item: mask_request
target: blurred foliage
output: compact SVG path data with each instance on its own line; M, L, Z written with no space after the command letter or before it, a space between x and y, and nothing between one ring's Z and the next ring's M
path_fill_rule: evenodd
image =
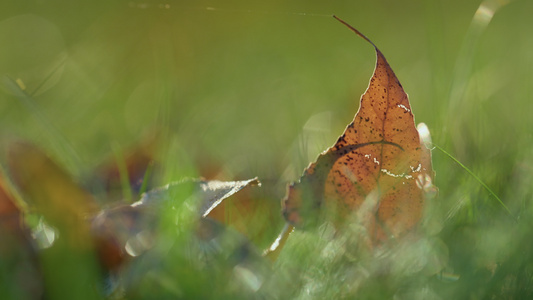
M160 185L187 177L203 176L208 179L235 180L258 177L264 185L250 197L264 201L261 209L277 211L287 183L297 179L305 166L335 141L357 110L359 98L366 88L376 60L372 48L329 16L335 13L370 37L382 50L409 96L417 122L427 123L435 143L447 150L476 174L502 198L517 220L510 219L503 208L464 170L439 151L432 151L439 196L429 203L419 241L395 245L377 258L355 251L358 242L350 240L350 229L341 237L332 237L327 225L318 232L294 233L257 294L267 298L350 298L361 295L371 298L419 299L482 298L517 299L531 297L533 258L530 244L533 188L533 118L529 117L533 109L533 69L532 2L527 0L347 1L271 1L267 2L233 1L73 1L7 0L0 3L0 144L15 138L25 138L44 148L83 186L96 167L154 130L160 131L161 146L154 156L159 169L152 184ZM227 249L212 256L208 268L195 254L202 245L186 229L176 234L171 221L162 221L163 234L174 234L175 244L158 243L154 257L142 261L137 274L147 274L131 298L150 298L154 290L159 298L221 298L250 297L249 292L228 284L234 279L223 272L235 269L235 263L222 267L240 239L232 236ZM52 264L42 264L42 275L56 283L72 272L80 272L79 282L86 280L79 268L92 262L92 257L76 266L79 256L66 257L66 272ZM270 231L253 240L262 250L283 226L280 214L263 222L272 222ZM402 260L420 263L415 257L436 258L414 269L397 263ZM60 266L62 251L50 249L43 254ZM151 273L143 269L150 259L157 259L155 271ZM247 277L246 272L239 268L236 276Z

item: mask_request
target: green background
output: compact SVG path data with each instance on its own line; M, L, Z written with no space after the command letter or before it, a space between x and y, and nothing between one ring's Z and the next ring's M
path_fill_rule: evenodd
M368 36L383 52L409 96L416 121L428 124L434 142L468 167L496 193L522 223L510 223L504 207L462 168L441 151L433 150L433 162L440 196L434 200L434 215L443 225L442 238L461 263L463 252L453 250L456 245L477 250L481 260L500 261L500 253L521 267L530 260L514 252L528 232L531 210L533 158L533 68L532 1L425 1L374 1L211 1L2 1L0 9L0 135L2 145L15 138L27 139L42 147L75 176L81 178L113 153L113 147L127 148L155 128L163 132L164 146L157 158L162 167L157 183L162 184L188 176L204 176L210 179L237 180L258 176L267 190L274 207L283 196L286 183L297 179L306 165L334 142L357 111L360 95L365 91L375 63L374 49L330 16L336 14ZM31 97L22 102L10 80L20 80ZM474 262L476 268L485 263Z

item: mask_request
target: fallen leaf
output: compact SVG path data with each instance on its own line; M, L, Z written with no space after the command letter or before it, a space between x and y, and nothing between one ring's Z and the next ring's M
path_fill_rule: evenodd
M422 144L417 131L408 98L396 76L381 52L369 39L343 21L334 17L374 46L377 57L377 63L368 88L361 98L360 107L353 121L347 127L335 144L320 155L315 163L310 164L299 181L289 186L287 195L283 202L283 213L287 221L297 227L304 228L318 222L320 214L326 213L326 217L339 226L352 216L366 228L367 236L371 242L377 242L402 235L414 227L421 218L424 204L424 184L431 184L433 174L431 166L429 150Z
M49 283L52 294L60 294L67 291L75 294L84 290L66 289L60 287L66 282L75 285L87 278L82 276L75 276L80 269L84 269L97 282L99 269L94 256L96 250L101 266L107 269L111 269L121 255L120 249L113 244L111 239L92 236L88 220L98 212L99 208L92 195L80 187L70 176L39 148L27 142L16 142L10 145L8 156L9 169L12 180L18 187L30 211L42 215L48 224L59 232L59 236L47 250L42 260L43 265L53 266L57 275L52 278Z
M257 178L247 180L239 181L197 180L187 180L171 183L163 187L154 189L144 194L140 200L132 205L133 206L150 205L159 204L163 201L170 200L173 193L188 188L188 184L194 184L193 190L199 191L199 196L201 200L201 205L199 209L199 213L202 217L206 217L216 207L225 199L231 196L247 186L261 185Z
M78 186L69 175L37 147L25 142L15 142L9 147L8 160L11 177L20 190L30 209L44 216L48 223L60 229L70 242L79 246L89 246L87 218L98 211L98 206L90 194Z
M104 264L112 269L116 269L129 257L135 257L147 251L151 248L157 232L158 221L163 209L174 206L179 207L187 198L194 197L200 201L197 212L199 218L207 217L213 209L219 205L222 201L246 187L260 184L256 177L248 180L238 181L210 181L189 179L171 183L165 186L157 188L143 194L140 200L130 205L123 205L108 209L104 209L91 220L91 232L99 247Z
M32 247L29 242L31 239L29 229L24 225L23 215L14 198L7 187L4 178L0 175L0 231L6 234L8 233L12 236L18 239L19 242L26 244L28 249ZM9 243L0 243L0 249L2 249L10 247ZM0 250L1 254L4 250Z
M25 225L22 212L19 208L13 196L10 192L3 177L0 175L0 278L3 278L0 284L0 288L2 295L8 299L41 299L43 295L43 284L35 245L31 237L29 228Z

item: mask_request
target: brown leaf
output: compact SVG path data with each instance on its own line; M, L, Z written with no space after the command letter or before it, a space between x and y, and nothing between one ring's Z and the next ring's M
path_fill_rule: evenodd
M24 224L23 215L11 193L8 190L4 178L0 175L0 260L2 267L0 270L0 277L4 278L0 284L0 290L2 290L2 294L9 298L9 295L18 295L18 298L25 299L41 299L43 292L43 285L38 263L36 250L30 234L30 229Z
M339 20L374 46L377 56L377 63L368 88L362 97L359 110L352 121L334 145L319 156L316 162L309 165L299 182L289 186L287 197L283 200L283 213L286 219L297 227L304 227L317 221L318 210L333 213L328 217L339 226L354 212L357 219L366 229L371 241L380 241L401 235L415 226L421 217L424 201L424 191L420 182L432 181L432 173L429 150L421 143L414 121L407 95L381 51L366 37L345 23Z
M16 142L10 146L8 160L12 178L23 194L24 200L28 202L28 206L44 216L47 221L52 225L60 227L69 231L85 231L85 218L97 212L97 206L91 195L79 187L65 171L61 168L44 153L36 147L26 142ZM72 232L75 237L77 233Z
M9 149L8 161L12 178L23 194L23 198L27 203L30 209L43 216L47 222L60 231L60 239L64 238L64 244L71 249L75 249L87 254L96 249L101 265L107 269L112 269L122 261L123 253L112 238L106 231L95 235L90 232L89 218L97 214L99 208L92 195L83 189L60 167L42 151L33 145L25 142L16 142L11 145Z
M87 217L97 212L97 207L91 196L77 185L68 174L44 153L36 147L28 143L22 142L17 142L10 145L8 153L8 160L11 177L21 192L23 200L27 203L30 209L43 216L46 221L59 232L59 236L47 250L40 253L39 259L44 270L53 271L53 276L44 275L45 281L46 298L55 299L59 298L68 299L79 299L82 295L88 298L97 298L97 293L92 284L100 280L100 272L93 253L93 242L90 235Z
M5 233L10 232L8 233L14 237L17 237L22 243L31 240L29 232L29 229L25 226L22 213L11 194L8 190L6 186L4 178L0 175L0 231ZM4 243L0 243L0 247L8 247L11 245ZM0 253L2 253L1 249Z

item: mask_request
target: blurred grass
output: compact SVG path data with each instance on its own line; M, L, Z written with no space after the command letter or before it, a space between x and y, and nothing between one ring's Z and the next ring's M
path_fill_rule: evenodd
M229 180L259 177L272 207L278 207L288 181L296 180L305 166L336 140L357 110L359 98L366 88L375 63L373 49L327 15L336 14L367 35L384 53L409 96L417 122L425 122L430 128L434 142L448 151L476 174L502 198L519 220L518 226L505 215L505 210L467 173L442 153L433 151L433 160L440 196L431 204L432 217L442 223L440 237L450 250L450 273L462 274L461 280L438 290L441 295L455 296L476 293L474 298L485 294L477 291L480 270L493 263L508 267L508 273L496 285L512 281L511 274L524 266L523 279L531 280L531 256L523 241L530 233L533 161L532 110L533 82L533 38L527 28L533 28L533 2L516 0L500 7L484 27L478 29L474 16L482 1L338 1L331 3L316 1L271 1L267 3L194 1L94 1L83 4L60 1L3 1L0 10L0 74L22 82L35 105L31 110L4 85L0 90L0 134L3 143L14 137L26 138L44 147L73 174L80 177L109 155L114 144L126 147L154 128L163 129L165 146L157 159L163 164L160 185L187 176L201 176ZM507 2L485 1L489 18L494 4ZM273 233L278 229L280 220L274 220ZM35 114L44 116L46 125Z

